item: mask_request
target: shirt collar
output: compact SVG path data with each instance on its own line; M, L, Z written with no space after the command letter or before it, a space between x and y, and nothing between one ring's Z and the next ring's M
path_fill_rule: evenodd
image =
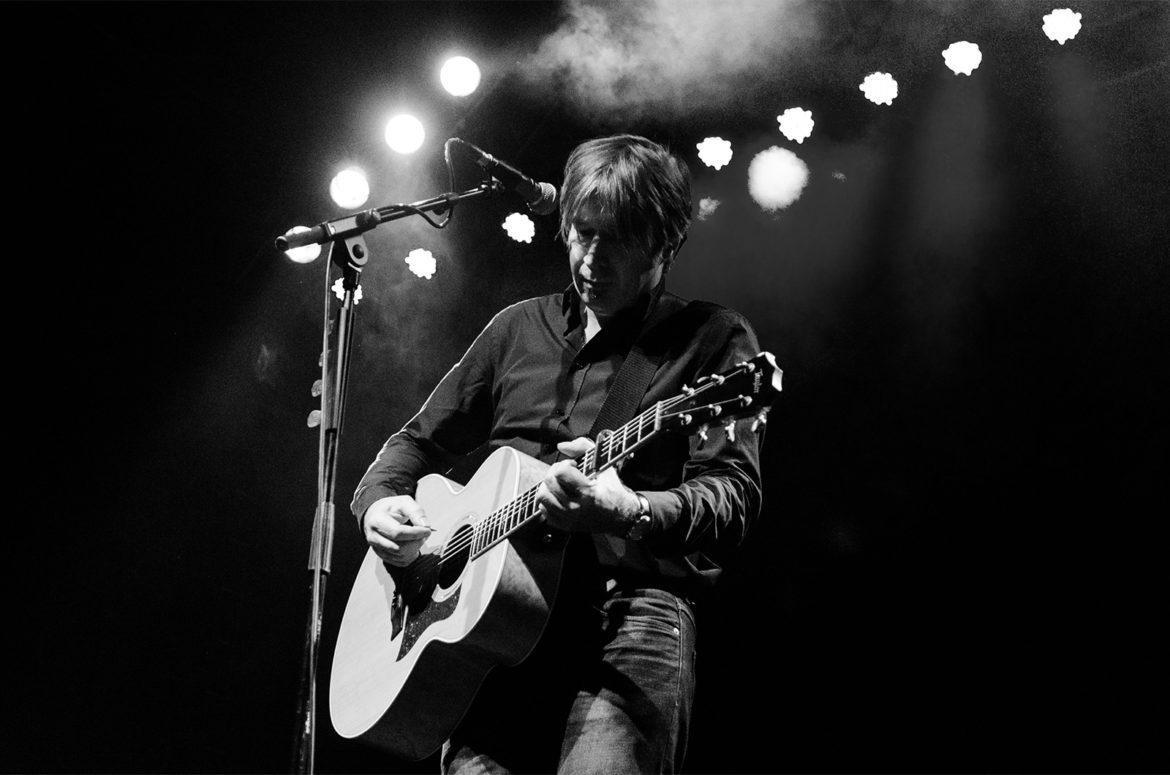
M637 321L638 325L631 328L640 329L642 325L655 309L665 289L665 275L651 293L632 308L621 313L614 318L611 324L616 321L619 328L624 328L628 322ZM564 336L569 337L575 330L584 326L584 321L581 313L582 301L574 285L570 282L562 295L561 305L562 313L565 321Z

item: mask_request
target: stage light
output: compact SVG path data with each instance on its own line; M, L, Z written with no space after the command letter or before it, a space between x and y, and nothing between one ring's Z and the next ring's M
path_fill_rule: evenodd
M320 255L321 249L321 244L312 244L296 248L292 248L284 252L289 259L296 263L308 264L313 261ZM310 230L307 226L295 226L286 232L286 236L297 233L306 232Z
M479 84L481 75L478 66L469 58L462 56L456 56L447 60L442 67L440 73L440 79L443 86L450 94L461 97L469 95L475 91Z
M966 41L959 41L951 44L942 54L946 65L956 74L970 75L981 63L982 55L977 45Z
M338 299L343 301L345 295L344 278L339 277L330 288ZM362 289L360 283L355 289L353 297L354 306L358 304L362 298Z
M699 158L708 166L718 170L728 164L733 154L730 142L718 137L708 137L696 145L699 153Z
M787 139L801 143L811 135L814 124L811 111L797 107L785 110L781 115L777 116L780 131L784 134Z
M859 88L872 103L890 105L898 93L897 83L889 73L875 72L866 76Z
M330 183L330 195L334 202L340 207L347 209L356 209L366 202L370 193L369 185L363 172L356 168L348 168L338 173Z
M720 200L709 197L704 197L699 201L698 219L703 222L712 216L721 204Z
M400 114L391 118L387 124L385 132L385 139L387 143L394 151L404 154L409 154L418 150L425 139L425 131L421 122L413 116L408 114Z
M757 154L749 165L749 193L759 206L766 211L772 212L787 207L800 197L809 177L809 171L807 165L791 151L774 146Z
M1049 39L1062 44L1076 36L1080 29L1082 15L1067 8L1062 9L1055 9L1044 17L1043 31Z
M535 228L532 219L525 215L520 213L513 213L507 217L503 223L503 227L507 234L515 241L520 242L531 243L535 232Z
M405 261L412 273L419 277L430 279L435 273L437 266L436 260L431 252L427 250L419 248L411 251L406 257Z

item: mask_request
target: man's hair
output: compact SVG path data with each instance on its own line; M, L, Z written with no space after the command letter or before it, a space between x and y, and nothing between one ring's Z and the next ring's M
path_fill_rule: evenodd
M602 224L624 240L629 240L652 255L667 246L671 248L665 257L669 262L684 240L692 218L690 172L685 162L662 146L643 137L627 134L623 134L584 141L572 151L566 163L561 194L560 237L567 242L573 221L585 205L596 206Z

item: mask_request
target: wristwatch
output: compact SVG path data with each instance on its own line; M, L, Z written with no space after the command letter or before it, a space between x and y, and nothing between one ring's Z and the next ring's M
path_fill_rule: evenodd
M636 541L641 539L648 534L652 526L652 520L649 503L645 496L635 492L639 502L639 511L634 521L623 536L624 540Z

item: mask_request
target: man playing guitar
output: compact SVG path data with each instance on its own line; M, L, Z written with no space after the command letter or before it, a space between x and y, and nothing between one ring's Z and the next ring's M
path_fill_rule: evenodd
M618 135L583 142L565 164L559 231L568 248L572 284L562 293L521 301L499 312L434 390L417 415L386 442L358 486L351 505L372 552L392 570L412 567L433 531L434 517L414 498L420 477L447 469L476 449L509 447L550 465L534 486L535 540L568 537L554 601L534 648L518 664L491 669L442 749L443 772L672 772L680 770L685 752L694 693L695 609L760 510L760 432L655 436L620 464L589 477L581 458L595 445L595 423L625 362L638 354L645 380L623 383L636 386L627 412L611 428L709 376L743 363L759 352L756 335L742 315L712 303L688 302L665 290L665 280L689 229L692 207L687 164L663 147L640 136Z

